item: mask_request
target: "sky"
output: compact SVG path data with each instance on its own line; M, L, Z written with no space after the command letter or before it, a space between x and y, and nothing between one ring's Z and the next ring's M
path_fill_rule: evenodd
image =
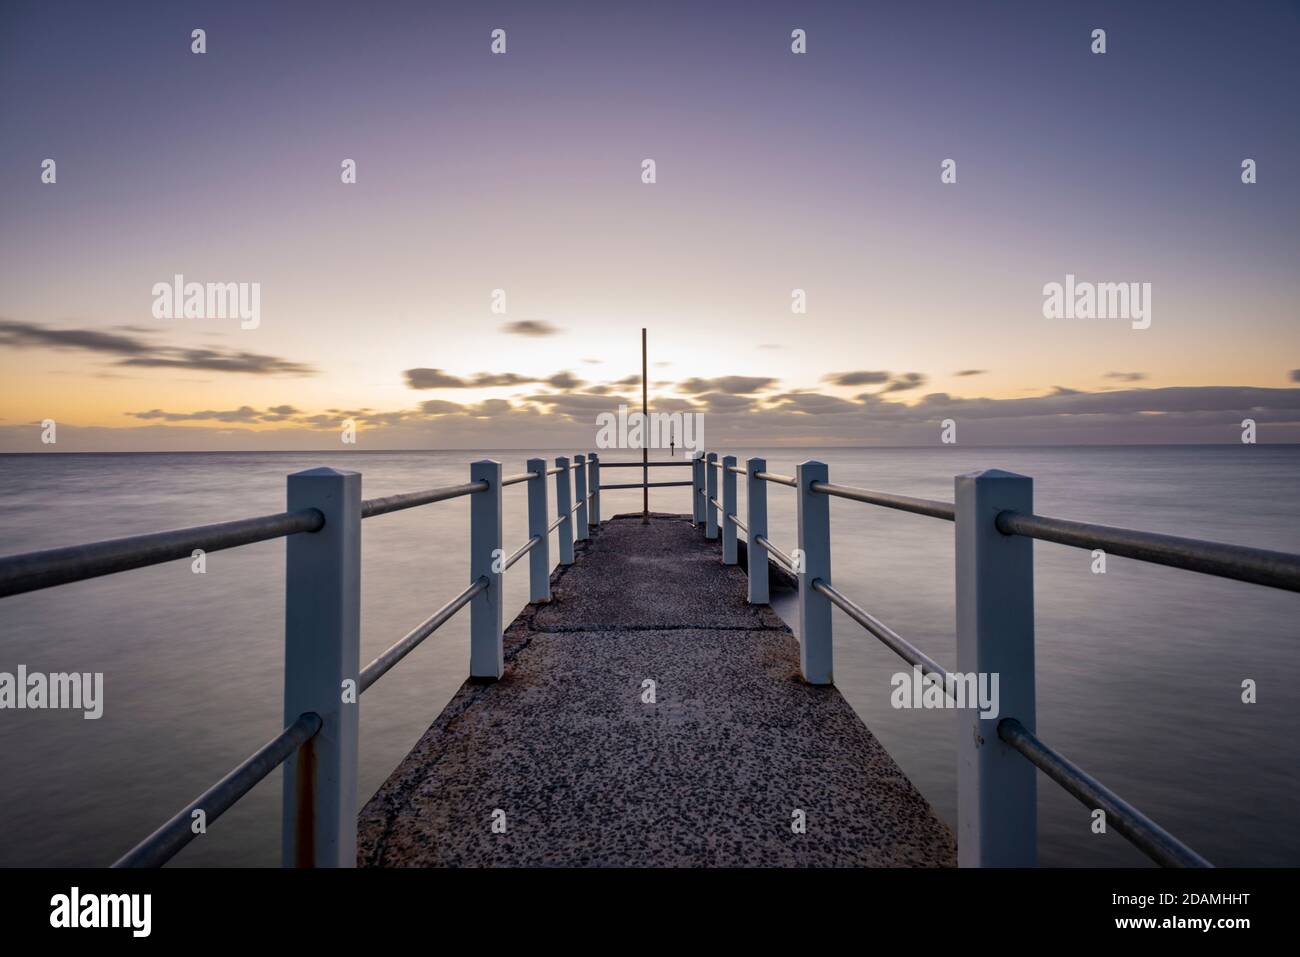
M336 449L349 419L362 449L593 447L599 413L639 403L640 328L649 330L651 408L701 413L705 442L784 445L938 445L947 419L962 444L1241 442L1243 418L1256 420L1258 442L1300 442L1300 121L1300 5L1293 3L386 3L0 3L0 451ZM1044 286L1070 276L1086 282L1150 284L1150 321L1044 317ZM185 282L257 284L258 319L157 316L155 285ZM806 31L806 53L792 53L792 30ZM193 29L205 30L206 53L192 53ZM1255 160L1257 182L1241 182L1245 158ZM1096 28L1106 30L1106 53L1091 52ZM494 29L505 30L505 54L491 52ZM342 182L343 161L355 161L356 182ZM643 182L643 160L655 160L655 182Z

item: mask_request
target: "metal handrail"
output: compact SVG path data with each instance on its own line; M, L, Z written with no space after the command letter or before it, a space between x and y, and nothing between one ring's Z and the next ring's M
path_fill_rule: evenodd
M358 693L363 693L389 670L477 595L490 586L486 578L480 577L470 584L466 589L435 612L428 618L374 659L358 675Z
M488 490L491 485L485 480L409 493L403 493L385 497L366 500L361 503L361 518L363 519L433 503Z
M794 488L798 488L798 484L795 477L762 471L754 473L756 478L766 481L784 485Z
M951 503L935 500L879 492L824 482L812 482L810 489L815 492L893 509L910 512L955 522L955 506Z
M715 498L707 498L706 494L707 501L715 507L719 512L723 512L724 508L722 504Z
M190 557L195 549L211 552L296 534L319 531L324 525L324 516L316 509L300 510L221 523L132 536L93 543L19 554L0 558L0 598Z
M755 542L763 547L768 553L777 557L787 571L796 574L796 566L793 558L780 549L768 540L765 536L760 535L755 537Z
M504 487L531 480L538 477L538 473L529 471L505 477L501 481L501 486Z
M824 595L850 617L911 665L922 668L923 673L936 675L947 684L947 673L944 668L878 619L874 617L822 579L816 579L809 587Z
M681 482L660 482L638 483L624 483L608 484L602 483L601 490L620 489L640 489L646 487L654 488L671 487L680 487L691 486L695 483L689 481Z
M503 571L509 569L519 560L531 551L531 549L542 542L541 536L533 536L511 555L505 562L503 566Z
M322 726L320 715L309 712L301 715L298 719L115 862L113 868L160 867L182 850L197 834L193 828L195 811L203 811L205 825L213 822L319 732Z
M1090 809L1100 808L1106 813L1106 822L1152 859L1166 867L1213 867L1211 863L1158 825L1079 767L1045 744L1012 716L998 722L998 736Z
M745 522L743 521L737 516L733 514L734 515L726 515L725 518L733 523L741 531L748 533L749 529Z
M556 475L567 470L557 466L547 468L546 473L547 476Z
M995 522L999 531L1086 549L1101 549L1110 554L1291 591L1300 591L1300 556L1268 550L1034 515L1027 515L1008 511L997 514Z
M736 466L727 466L725 470L740 475L748 475L747 469Z
M598 460L601 469L610 468L626 468L661 467L689 467L693 466L693 460L679 461L674 460L664 461L652 461L647 463L637 462L607 462L603 460Z
M569 518L571 513L567 513L557 516L547 528L548 534L556 529L561 524Z

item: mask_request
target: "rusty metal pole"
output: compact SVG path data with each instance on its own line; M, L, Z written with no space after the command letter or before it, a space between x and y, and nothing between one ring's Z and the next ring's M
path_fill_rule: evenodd
M642 363L643 411L642 430L643 469L643 508L642 525L649 524L648 495L648 445L649 431L648 408L647 356L646 343L646 330L643 326L642 333Z

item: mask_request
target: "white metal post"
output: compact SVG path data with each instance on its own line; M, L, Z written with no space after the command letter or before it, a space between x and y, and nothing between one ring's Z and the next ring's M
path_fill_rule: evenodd
M574 455L575 466L574 473L577 504L574 532L575 540L580 541L586 540L589 536L586 455L581 453Z
M705 484L706 494L704 503L706 518L706 538L712 540L718 538L718 511L713 502L717 497L717 471L715 467L717 456L717 452L709 452L706 457L705 466Z
M998 513L1006 510L1033 514L1032 478L996 469L959 475L955 479L955 520L957 671L996 688L997 713L982 719L979 708L958 710L958 862L960 867L1032 867L1036 865L1036 767L999 738L996 725L1002 717L1014 717L1032 733L1036 726L1035 701L1033 556L1032 538L1001 533L995 525Z
M692 521L697 529L704 524L704 509L703 494L705 485L704 480L704 465L703 452L696 452L692 459Z
M811 483L828 481L827 465L816 461L805 461L797 466L797 509L798 551L793 557L797 565L799 635L801 655L801 671L805 680L812 684L821 685L833 683L832 609L829 599L812 589L811 584L819 579L831 584L829 496L811 491Z
M559 563L563 565L573 564L574 559L572 517L571 513L573 506L570 488L570 470L568 457L562 456L556 458L556 466L561 470L556 474L557 505L557 518L561 519L557 529L559 538Z
M730 469L736 465L735 455L727 455L722 460L722 499L723 505L722 528L723 563L730 565L737 564L737 528L733 520L736 515L737 501L736 475Z
M767 604L769 600L769 573L767 548L757 542L758 537L767 537L767 493L766 482L756 477L757 473L766 471L766 459L753 457L747 460L747 525L748 601L752 604Z
M488 587L473 598L470 604L470 678L482 680L497 680L503 675L503 576L501 463L491 460L480 460L471 464L471 482L488 481L488 490L470 494L470 583L482 578L487 579Z
M545 459L530 459L525 466L535 476L527 481L528 509L528 538L540 538L539 544L534 545L529 554L530 602L550 602L550 537L548 531L549 515L546 473L547 465Z
M600 511L600 465L597 453L591 452L588 459L588 468L591 497L591 505L589 521L591 526L599 530L601 518Z
M284 866L354 867L356 863L359 639L360 623L361 474L319 467L287 476L287 510L318 509L326 521L319 531L288 536L286 551L284 719L286 727L308 711L321 717L321 730L285 762L282 793L282 862Z

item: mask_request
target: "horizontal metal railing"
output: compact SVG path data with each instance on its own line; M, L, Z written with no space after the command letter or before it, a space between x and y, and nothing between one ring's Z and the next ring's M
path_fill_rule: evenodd
M769 553L777 558L785 570L793 574L797 574L797 565L794 559L788 554L772 543L764 535L756 535L755 542L761 546Z
M501 483L502 487L506 487L533 479L538 476L532 472L524 472L501 478Z
M447 500L489 490L489 485L485 480L456 485L366 500L362 502L361 515L363 519Z
M682 467L692 467L692 460L685 460L651 461L647 463L637 462L608 462L601 460L600 464L602 469L607 468Z
M953 503L873 491L824 482L815 482L811 484L812 491L836 497L942 519L953 522L955 515Z
M690 481L682 481L680 482L663 482L629 483L602 484L602 490L621 489L640 489L645 487L654 488L677 487L688 487L694 484Z
M1104 810L1107 822L1155 862L1167 867L1213 867L1211 863L1181 842L1079 767L1046 745L1014 718L1004 718L998 724L999 737L1087 807Z
M781 475L765 471L755 472L755 477L764 481L788 486L794 488L798 487L796 479L792 476Z
M946 683L948 675L944 668L878 619L871 615L828 583L818 578L809 585L813 590L825 595L846 614L911 665L921 668L923 673L935 676Z
M360 673L358 679L358 689L362 694L389 670L476 596L487 589L488 581L480 576L459 594L444 605L369 663Z
M200 831L194 828L196 811L203 815L204 827L213 822L274 771L296 750L312 739L322 727L322 719L316 713L305 713L297 720L115 862L113 868L160 867L182 850Z
M1003 532L1085 549L1102 549L1108 553L1149 563L1175 567L1210 575L1293 591L1300 591L1300 555L1081 522L1004 511L996 516L996 527Z
M0 558L0 598L191 557L194 550L212 552L301 533L317 532L325 522L320 511L309 509L221 523L139 535L87 544L63 547Z

